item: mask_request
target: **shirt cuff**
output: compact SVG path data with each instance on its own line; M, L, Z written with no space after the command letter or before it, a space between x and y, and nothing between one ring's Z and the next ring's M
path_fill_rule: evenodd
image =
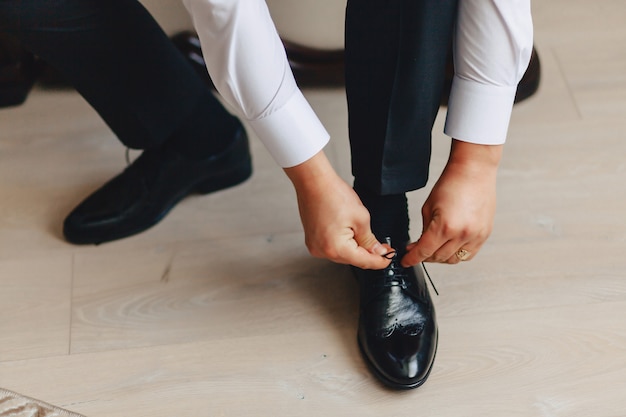
M306 161L322 150L329 140L330 136L299 89L295 89L294 93L284 106L269 115L259 119L249 121L250 126L266 147L276 162L283 168L293 167Z
M505 143L516 92L518 86L500 86L489 84L483 84L455 76L450 95L444 133L452 138L471 143L490 145L497 145Z

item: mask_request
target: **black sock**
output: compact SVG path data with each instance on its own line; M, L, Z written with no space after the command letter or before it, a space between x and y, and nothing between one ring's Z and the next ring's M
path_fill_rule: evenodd
M363 189L355 183L355 190L363 203L370 213L372 231L379 241L384 243L386 238L390 238L392 247L401 253L404 253L406 245L409 241L409 226L408 203L405 193L400 194L382 195Z
M173 134L166 142L169 147L192 159L202 159L219 153L225 150L232 142L234 135L240 124L237 118L228 113L214 98L207 100L201 100Z

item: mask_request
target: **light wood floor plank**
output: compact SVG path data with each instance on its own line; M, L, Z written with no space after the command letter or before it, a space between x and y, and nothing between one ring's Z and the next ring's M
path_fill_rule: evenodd
M72 281L71 256L58 256L58 257L30 258L11 260L0 260L0 361L61 355L69 353ZM0 377L0 387L4 380Z

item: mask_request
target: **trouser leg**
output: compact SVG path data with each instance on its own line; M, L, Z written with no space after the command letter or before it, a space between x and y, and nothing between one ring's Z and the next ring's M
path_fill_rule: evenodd
M19 1L0 1L0 30L15 35L24 46L58 69L95 109L125 145L135 148L156 147L172 136L198 136L192 140L216 141L222 138L225 130L232 129L233 119L213 96L210 90L197 75L147 11L135 0L23 0Z
M349 114L349 126L352 157L352 167L356 188L380 195L401 193L423 187L427 183L431 146L431 130L438 111L445 75L445 66L456 16L457 0L348 0L346 16L346 84Z

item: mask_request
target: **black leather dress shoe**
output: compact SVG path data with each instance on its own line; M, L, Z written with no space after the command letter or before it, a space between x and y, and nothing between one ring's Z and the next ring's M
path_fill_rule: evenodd
M410 389L418 387L424 383L428 377L434 361L437 346L438 334L434 307L428 291L422 267L404 268L399 264L399 258L396 254L389 267L383 270L366 270L352 268L359 282L361 302L358 335L359 347L366 362L375 375L386 385L395 389Z
M146 150L124 171L88 197L69 214L64 223L64 236L69 242L77 244L97 244L130 236L146 230L157 223L182 199L192 193L209 193L236 185L250 177L252 169L247 136L244 127L239 127L231 146L221 153L205 159L195 160L183 156L167 146L154 150Z

